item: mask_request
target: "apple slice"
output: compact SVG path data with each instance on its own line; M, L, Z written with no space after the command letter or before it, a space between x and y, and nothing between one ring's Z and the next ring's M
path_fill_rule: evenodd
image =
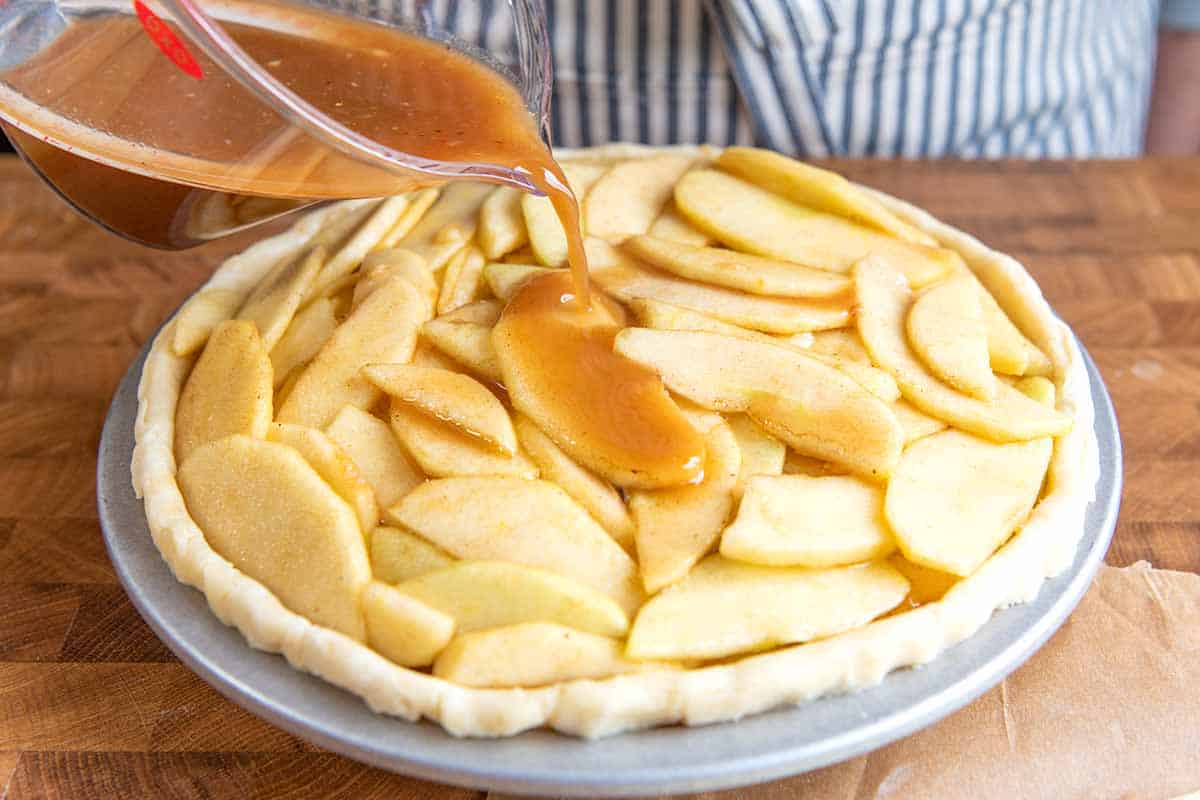
M487 198L481 207L477 237L485 257L490 260L495 260L525 245L529 240L522 209L522 200L526 193L514 187L503 186L496 189Z
M533 265L498 262L485 265L484 271L484 279L495 296L501 301L505 303L509 302L525 284L534 278L559 271L555 269Z
M457 562L441 549L407 530L378 524L370 536L370 560L375 579L390 584L397 584L452 565Z
M961 258L951 250L901 240L830 214L797 205L779 196L730 175L713 170L693 170L684 176L676 186L675 201L682 214L696 226L728 246L741 251L847 274L856 262L869 255L885 258L903 272L914 286L919 288L935 281L962 264Z
M737 446L741 456L741 464L733 492L735 498L742 498L748 480L754 476L781 475L786 457L786 446L777 439L768 434L747 416L740 414L735 414L728 417L727 422L737 442Z
M884 511L902 552L910 561L959 576L970 575L1007 540L1028 515L1037 500L1053 450L1053 441L1049 437L1000 445L953 429L921 439L908 448L888 487Z
M485 299L466 304L438 317L438 321L470 323L488 327L494 326L503 311L503 305L497 300Z
M361 529L367 535L379 522L379 507L372 486L365 480L350 456L322 431L302 426L279 423L272 423L267 436L268 440L291 447L296 450L355 512Z
M1004 383L997 383L995 400L986 402L962 394L946 386L931 375L912 352L904 334L904 321L912 302L912 295L902 275L878 259L867 259L856 265L854 273L858 303L858 330L875 363L893 375L906 399L920 410L969 432L997 441L1016 441L1064 434L1071 426L1071 417L1041 405Z
M716 164L723 170L801 205L840 216L916 244L935 246L936 242L932 237L897 217L868 193L836 173L815 167L772 151L756 148L733 147L723 150Z
M644 233L648 230L672 196L675 183L694 163L692 158L675 155L664 155L625 161L612 167L593 184L583 203L584 226L589 235L613 241L619 241L629 236Z
M352 297L352 308L357 308L368 295L392 277L402 277L410 282L427 305L426 315L432 316L438 300L438 285L424 258L413 252L402 248L392 248L372 252L364 259L358 280L355 284Z
M483 283L482 271L486 262L482 252L475 246L469 245L448 263L442 282L442 289L438 299L437 314L445 314L479 299Z
M704 313L725 322L769 333L790 333L841 327L850 321L850 308L848 298L813 300L767 297L689 281L644 266L605 241L589 237L585 243L591 277L607 292L625 302L643 299L652 299Z
M292 370L309 362L332 336L338 324L334 311L334 302L328 298L318 298L297 313L282 336L270 352L270 357L276 384L281 384Z
M211 442L194 450L178 469L178 481L189 512L214 550L246 575L264 585L288 608L314 622L361 641L366 637L358 596L371 577L362 534L353 511L295 449L239 434Z
M945 429L948 425L943 421L925 414L903 400L897 400L890 406L904 432L904 442L906 446L917 440Z
M654 267L682 278L759 295L800 298L823 299L845 294L852 288L846 276L789 262L759 257L721 248L691 246L643 235L631 237L622 246L630 255Z
M522 197L522 210L532 250L540 264L549 267L564 267L567 262L567 238L550 199L527 194ZM591 186L607 171L604 167L582 163L564 163L561 168L570 188L585 208L586 196ZM586 225L586 216L581 215L581 224Z
M599 679L618 674L660 668L665 665L633 663L623 656L621 643L617 640L547 623L527 623L463 634L455 638L438 658L433 667L433 675L461 686L498 689L513 688L532 688L583 679Z
M232 434L243 434L256 438L264 437L271 422L273 374L270 359L253 322L229 320L221 323L215 328L181 391L175 418L175 457L180 464L199 446Z
M409 235L437 200L440 193L437 188L426 188L406 194L409 200L408 206L380 241L378 245L380 249L393 247L400 241Z
M464 434L477 439L484 444L510 456L517 452L516 435L507 411L493 393L477 381L463 374L442 369L400 364L375 364L364 367L363 374L374 384L394 399L412 406L434 418L457 428Z
M324 431L350 458L372 489L379 506L388 507L424 480L424 476L406 454L386 423L354 406L347 405L341 409Z
M736 439L728 425L723 422L710 429L705 439L707 452L703 479L699 484L651 491L637 491L630 494L629 507L636 525L635 538L643 585L649 595L681 579L716 543L734 507L734 489L740 472L741 458Z
M335 225L315 238L314 245L324 246L331 254L309 286L305 299L309 300L321 296L329 296L329 289L357 269L366 255L378 247L384 237L408 208L409 200L406 195L397 195L376 203L369 211L365 220L343 239L337 230L340 226Z
M956 276L928 288L915 299L907 315L906 326L910 346L934 375L955 389L983 401L995 399L997 382L990 365L987 330L977 288L968 278Z
M712 244L713 240L686 221L678 212L672 200L667 203L659 216L650 227L648 233L657 238L689 245L703 247Z
M539 568L499 561L461 561L447 567L401 583L396 589L453 618L459 633L530 622L548 622L603 636L622 637L628 630L629 618L617 603L606 595L580 582Z
M427 475L435 477L449 477L483 475L535 478L538 474L537 468L521 453L505 454L493 446L486 446L480 439L466 435L460 428L440 421L411 405L398 400L392 400L389 417L392 430L407 452Z
M831 462L800 454L790 448L786 451L782 474L787 475L804 475L812 477L824 477L849 474L845 468Z
M801 453L842 463L854 471L877 480L886 478L900 454L903 432L888 406L838 370L788 349L704 332L661 331L629 327L616 336L615 351L657 371L669 389L707 408L729 413L746 412L766 431Z
M871 359L855 329L853 327L834 330L818 331L811 334L812 340L808 345L808 352L834 357L844 361L849 361L871 365Z
M522 449L537 466L541 477L558 485L589 512L594 519L627 551L632 551L634 544L634 523L619 493L609 484L573 460L564 452L528 418L519 414L513 423Z
M613 598L628 614L637 608L643 600L635 564L616 542L575 502L562 489L545 481L498 477L465 477L428 481L388 511L388 517L461 559L506 561L545 569L581 582Z
M383 583L371 582L363 590L361 601L369 646L399 665L409 667L429 666L451 640L455 629L454 620L449 616Z
M1053 366L1045 354L1020 331L974 274L965 268L960 271L978 288L986 328L991 366L995 372L1010 375L1050 375L1053 371Z
M696 478L703 462L704 444L653 372L613 352L613 340L622 323L623 312L604 297L596 295L589 309L580 309L574 301L571 277L565 270L538 278L524 287L510 303L493 332L493 343L513 406L534 421L571 458L616 485L627 488L658 488L685 484Z
M495 189L493 185L478 182L456 181L447 184L441 188L436 200L409 233L401 240L404 247L422 255L436 246L457 243L464 245L474 237L481 207ZM442 265L435 266L427 257L431 271L438 272Z
M232 317L242 302L242 294L236 291L225 289L204 289L192 297L180 310L173 321L172 353L184 358L202 347L218 324Z
M894 553L889 559L889 563L909 581L910 585L908 599L917 606L941 600L950 589L959 581L959 577L910 562L899 553Z
M425 323L422 329L422 335L429 343L474 374L494 383L500 383L502 378L492 339L492 326L470 322L438 318Z
M284 260L262 278L238 311L237 318L253 322L257 327L265 348L270 351L281 339L326 260L325 248L318 247L295 258Z
M626 654L631 659L713 659L826 637L862 626L899 604L908 592L908 583L895 569L882 562L838 568L816 570L796 567L768 567L738 563L714 554L700 563L685 579L650 599L637 615L627 643Z
M323 428L342 407L349 404L366 409L379 398L380 391L360 374L361 368L370 363L406 363L413 355L420 326L427 319L425 303L409 281L399 276L390 279L369 295L340 326L304 371L278 412L279 421Z
M1052 381L1042 376L1035 375L1022 378L1014 384L1016 389L1031 399L1047 407L1054 408L1056 404L1056 389Z
M724 530L720 547L721 556L739 561L770 566L836 567L885 557L896 548L883 517L883 489L853 477L811 477L800 475L773 476L750 479L735 521Z

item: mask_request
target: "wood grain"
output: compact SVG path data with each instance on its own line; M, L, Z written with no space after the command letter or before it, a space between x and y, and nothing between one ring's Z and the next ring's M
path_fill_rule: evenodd
M153 252L110 236L77 218L16 161L0 159L0 798L178 797L481 798L481 793L449 789L384 773L318 750L228 703L171 657L130 607L107 562L96 517L94 487L95 454L106 406L121 376L143 342L225 255L245 247L257 233L183 253ZM834 168L925 207L1024 262L1095 357L1115 397L1126 449L1126 488L1122 518L1107 561L1122 566L1144 558L1162 567L1200 572L1200 189L1200 159L1095 163L837 162ZM799 783L767 787L763 796L792 796Z

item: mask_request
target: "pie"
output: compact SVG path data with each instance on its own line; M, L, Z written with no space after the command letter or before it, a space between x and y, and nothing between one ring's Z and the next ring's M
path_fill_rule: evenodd
M586 308L563 266L566 240L543 199L471 183L325 207L225 262L157 336L143 370L132 472L155 543L179 580L202 590L215 614L261 648L364 698L375 712L436 722L456 736L505 736L541 726L587 738L658 725L712 723L877 684L893 669L925 663L980 629L996 609L1029 600L1072 560L1099 472L1089 387L1079 348L1020 264L909 205L805 164L757 149L612 147L571 153L563 167L581 201L593 288Z

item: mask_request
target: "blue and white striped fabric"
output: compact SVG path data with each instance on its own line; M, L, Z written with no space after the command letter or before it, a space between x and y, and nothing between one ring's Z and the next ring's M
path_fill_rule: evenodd
M1124 156L1140 152L1151 83L1160 0L649 0L546 0L555 69L552 128L556 145L585 146L607 142L757 144L805 156L1002 157ZM505 14L493 13L504 0L431 0L435 15L447 28L488 45L511 36ZM1197 0L1166 0L1177 5Z

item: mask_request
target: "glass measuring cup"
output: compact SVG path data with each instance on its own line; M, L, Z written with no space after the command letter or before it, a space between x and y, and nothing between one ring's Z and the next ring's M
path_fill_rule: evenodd
M481 0L491 13L486 35L469 42L454 35L456 0L319 0L315 2L248 0L12 0L0 7L0 118L15 147L60 194L90 218L123 235L154 246L184 247L240 230L286 212L329 199L390 194L458 178L482 179L529 189L539 182L513 155L544 138L551 79L548 43L541 0ZM433 126L432 119L462 124L457 132Z

